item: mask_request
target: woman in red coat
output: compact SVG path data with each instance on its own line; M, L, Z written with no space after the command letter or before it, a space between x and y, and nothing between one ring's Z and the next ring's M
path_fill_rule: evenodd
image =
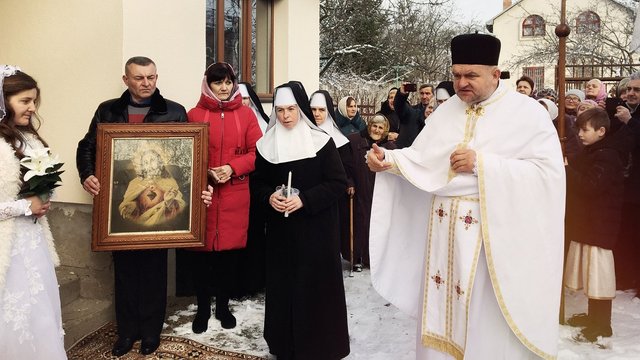
M228 63L214 63L206 69L202 85L202 93L198 104L188 112L188 122L209 122L209 138L208 149L209 153L208 174L214 189L212 202L207 211L207 222L205 246L194 250L201 251L193 256L194 282L197 299L198 310L192 324L193 333L206 332L211 312L210 296L216 294L215 318L220 320L223 328L229 329L235 327L237 321L230 311L228 304L235 279L239 249L246 247L249 216L249 186L248 175L255 169L255 143L262 135L253 111L248 107L243 105L235 73Z

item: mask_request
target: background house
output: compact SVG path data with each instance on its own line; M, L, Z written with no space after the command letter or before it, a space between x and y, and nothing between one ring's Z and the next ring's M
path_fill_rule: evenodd
M223 61L231 63L238 72L241 80L255 83L257 92L268 102L274 86L292 79L303 81L307 89L318 89L319 45L319 0L187 0L181 1L159 0L59 0L39 1L1 0L0 5L0 63L18 65L37 80L42 90L42 105L39 111L45 120L40 131L51 147L65 162L62 187L56 193L54 206L49 216L63 266L59 271L67 346L113 316L112 304L113 284L110 253L94 253L90 251L92 200L82 189L75 166L76 143L84 136L96 108L102 101L119 96L125 88L121 79L125 62L130 57L140 55L148 56L156 62L159 76L158 87L164 96L182 104L188 109L194 106L199 98L202 75L208 62ZM169 278L169 291L174 292L174 278Z
M583 83L592 78L599 78L611 84L637 70L632 64L637 62L637 55L629 49L635 16L634 10L637 3L631 0L567 0L567 24L571 29L571 33L567 39L567 66L566 73L568 88L584 88ZM503 0L503 11L488 22L487 28L501 40L502 46L500 65L501 69L510 71L511 77L510 81L515 88L515 82L521 75L526 75L534 79L537 89L544 87L556 88L556 68L558 56L558 39L554 32L556 27L560 22L560 0L523 0L517 1Z

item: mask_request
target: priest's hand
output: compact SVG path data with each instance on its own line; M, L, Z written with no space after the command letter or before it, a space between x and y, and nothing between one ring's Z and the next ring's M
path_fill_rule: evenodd
M377 145L374 143L372 148L367 154L366 162L370 170L374 172L379 172L388 170L392 168L392 164L388 162L384 161L385 155L383 150Z
M474 150L470 149L457 149L451 154L450 158L450 162L452 170L457 173L472 173L475 165L476 159L476 154Z

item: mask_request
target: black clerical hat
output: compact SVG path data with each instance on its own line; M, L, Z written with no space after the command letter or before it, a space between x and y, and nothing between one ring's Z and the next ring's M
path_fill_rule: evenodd
M500 40L491 35L474 33L475 34L464 34L456 36L451 41L452 64L489 65L498 65L499 56L501 45Z

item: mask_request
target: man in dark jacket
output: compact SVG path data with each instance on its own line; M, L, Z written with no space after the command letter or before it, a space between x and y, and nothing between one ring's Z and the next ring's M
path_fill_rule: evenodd
M113 356L120 356L129 352L137 339L142 339L140 352L146 355L154 352L159 345L161 332L166 310L167 272L167 250L163 249L151 250L113 251L114 264L116 320L118 327L118 338L112 349ZM187 116L184 107L177 103L164 99L156 88L157 75L155 63L151 59L144 57L133 57L126 62L123 80L128 89L118 98L106 101L99 105L91 122L88 132L78 144L76 159L77 167L83 188L93 196L98 195L101 185L95 173L97 124L102 123L141 123L186 122Z
M396 143L397 148L402 148L410 146L424 126L424 116L426 105L417 107L411 107L407 101L407 99L410 93L405 90L405 82L400 87L394 99L394 108L400 122L400 126L402 130L398 136Z
M626 289L633 286L640 287L640 271L638 259L640 255L640 224L637 220L640 216L640 79L640 71L631 75L627 87L626 101L623 106L617 106L613 121L619 121L625 124L616 131L617 143L621 145L625 156L623 160L628 167L624 186L625 192L625 200L622 218L622 229L620 243L616 250L616 272L619 288ZM630 166L628 166L626 157L630 154Z

